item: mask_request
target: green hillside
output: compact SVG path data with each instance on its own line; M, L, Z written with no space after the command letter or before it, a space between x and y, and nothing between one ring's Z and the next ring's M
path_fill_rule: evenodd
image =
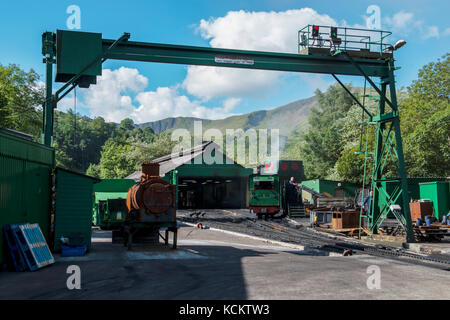
M162 120L140 124L138 126L142 128L149 126L158 134L163 131L181 128L192 130L194 121L202 120L203 129L216 128L220 130L224 133L226 129L236 129L240 128L244 130L252 128L257 129L261 128L274 129L279 128L281 136L289 136L294 130L303 131L307 124L307 120L309 113L310 107L317 105L317 101L315 97L299 100L277 108L269 110L261 110L246 114L233 116L224 119L216 120L208 120L189 117L166 118Z
M154 132L158 134L164 131L174 129L181 128L192 129L194 122L199 120L206 124L212 120L201 119L192 117L172 117L161 120L152 122L143 123L136 125L141 128L151 127Z

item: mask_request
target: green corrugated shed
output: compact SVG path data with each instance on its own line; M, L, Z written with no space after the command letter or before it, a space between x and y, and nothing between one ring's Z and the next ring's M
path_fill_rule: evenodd
M420 190L420 199L429 199L433 202L434 210L434 216L440 220L441 220L443 216L448 214L450 209L449 185L449 181L440 181L436 182L425 182L419 184Z
M417 200L421 198L420 193L419 183L425 182L440 181L445 181L447 178L422 178L407 178L408 188L408 203L411 199L413 200ZM382 181L381 186L386 190L388 194L392 194L395 188L400 186L400 181L387 181ZM395 203L399 205L403 208L403 203L402 198L400 195ZM383 205L383 201L384 201L383 197L380 197L379 202L381 208Z
M102 179L101 181L95 184L94 184L93 188L94 192L128 192L129 188L136 183L135 182L135 181L131 179Z
M247 178L253 173L253 169L248 169L236 164L207 164L203 163L199 164L188 163L181 166L177 168L178 174L178 178L185 177L243 177Z
M56 203L55 220L54 251L60 251L60 242L59 240L62 236L67 237L82 234L87 244L88 250L91 248L92 222L92 207L93 185L98 179L66 170L61 168L57 168L56 173Z
M170 154L151 161L160 165L160 176L169 183L177 185L177 202L178 208L244 208L248 206L248 176L253 173L253 169L245 168L224 155L219 146L212 141L208 141L182 152ZM137 171L127 177L139 182L141 175L141 171Z
M38 223L48 243L49 240L50 206L50 198L51 172L54 165L54 149L14 135L4 132L0 132L0 247L0 264L6 262L6 258L9 253L4 241L3 230L4 225L15 223Z
M313 179L311 180L302 181L301 184L314 190L320 193L326 192L333 196L338 197L342 197L342 190L345 198L351 198L355 197L355 191L361 187L356 184L345 182L336 181L320 179Z
M115 199L120 197L121 198L126 199L128 191L136 182L131 179L102 179L101 181L93 185L94 199L94 203L100 200Z
M231 178L235 181L229 186L224 186L223 193L227 195L223 197L220 203L213 199L213 196L217 187L212 184L208 184L197 190L199 193L203 194L204 201L202 206L206 208L216 207L231 208L243 208L247 207L248 189L248 177L254 171L251 169L245 168L237 164L215 164L209 165L204 163L200 164L196 164L188 163L176 168L176 179L181 182L183 178L218 179ZM180 193L182 193L180 185L177 183L177 203L180 208ZM173 171L172 171L165 175L173 176Z
M93 190L94 192L93 202L92 221L95 226L101 221L100 216L98 216L98 205L99 201L105 201L109 199L117 199L119 198L126 199L128 191L135 183L135 181L131 179L103 179L98 183L94 184Z

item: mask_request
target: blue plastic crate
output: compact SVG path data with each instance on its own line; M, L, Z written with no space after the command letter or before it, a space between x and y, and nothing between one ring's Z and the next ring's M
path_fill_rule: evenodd
M74 256L84 256L86 252L87 246L86 244L75 246L71 246L63 244L61 246L61 256L65 257Z

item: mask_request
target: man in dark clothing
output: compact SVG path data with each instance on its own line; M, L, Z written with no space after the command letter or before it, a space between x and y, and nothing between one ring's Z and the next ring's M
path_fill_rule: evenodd
M291 177L289 181L289 184L296 186L298 186L298 183L295 182L295 178L293 177Z
M373 194L372 190L371 190L368 195L364 198L363 204L363 208L365 211L367 215L369 215L371 211L371 205L373 198Z
M295 178L293 177L291 177L289 181L290 189L291 194L292 196L290 200L290 202L299 202L299 194L297 189L298 183L295 182Z

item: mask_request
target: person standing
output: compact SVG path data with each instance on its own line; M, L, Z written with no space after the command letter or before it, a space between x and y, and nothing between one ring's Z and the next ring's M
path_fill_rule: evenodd
M369 215L370 215L371 210L371 206L373 199L373 191L371 190L368 195L364 198L363 204L363 208L368 216Z
M292 176L289 181L289 184L291 187L292 196L294 197L296 203L300 202L299 201L299 193L297 189L298 185L299 184L295 182L295 178Z
M296 186L298 186L298 183L295 182L295 178L293 177L291 177L289 181L289 184Z

